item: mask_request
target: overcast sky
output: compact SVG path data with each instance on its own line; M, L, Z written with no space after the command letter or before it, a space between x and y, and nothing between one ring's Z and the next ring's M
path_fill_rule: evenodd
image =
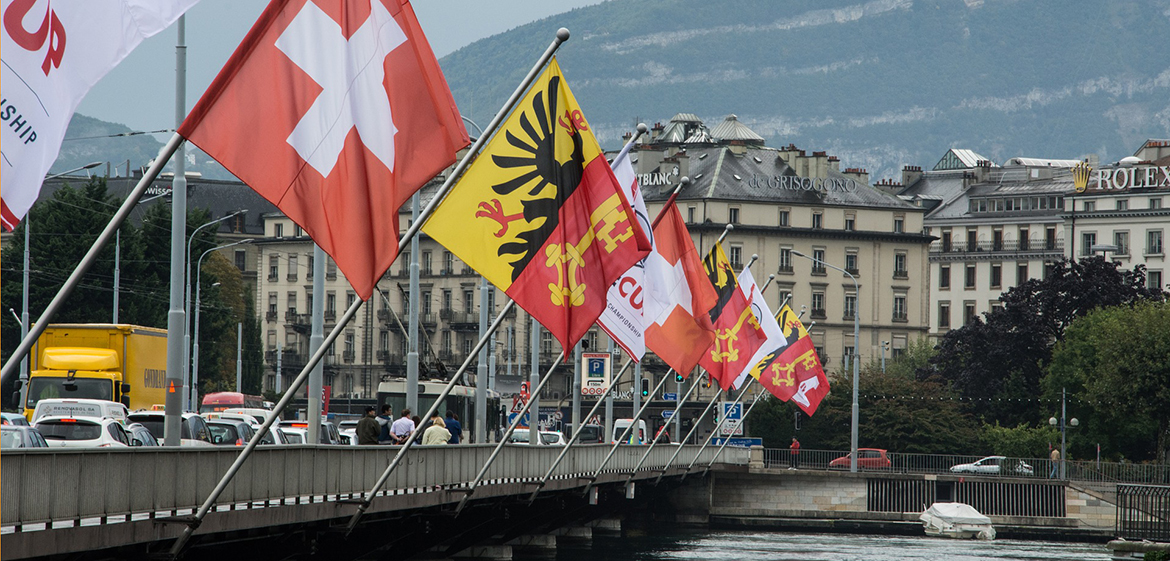
M169 129L175 127L175 46L178 32L173 26L143 43L91 90L78 108L78 112L101 120L125 124L135 130ZM470 43L549 16L579 7L601 3L602 0L414 0L412 4L435 53L440 58ZM186 27L187 61L187 111L194 105L268 3L261 0L202 0L187 12Z

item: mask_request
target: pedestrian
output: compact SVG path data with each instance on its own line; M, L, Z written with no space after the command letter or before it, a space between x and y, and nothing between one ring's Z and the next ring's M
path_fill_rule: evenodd
M794 470L798 468L798 461L800 448L800 444L797 438L793 436L790 446L790 469L794 469Z
M1056 478L1059 472L1059 468L1058 467L1061 461L1061 455L1059 449L1053 448L1050 454L1050 458L1052 465L1051 472L1049 478Z
M421 418L416 415L412 417L412 421L418 433L414 440L414 444L421 444L426 427L423 426Z
M384 404L381 409L381 413L377 418L380 428L378 439L378 444L386 445L396 443L391 434L391 427L393 423L392 410L390 404Z
M405 444L415 429L415 424L411 417L411 409L403 409L400 414L400 418L396 420L392 423L390 431L393 444Z
M375 408L371 406L367 406L364 411L364 414L358 423L355 431L359 445L374 445L378 444L379 427L375 415Z
M451 437L449 441L450 444L459 444L462 436L462 427L457 415L452 411L448 410L446 414L445 426L451 434Z
M450 431L446 428L443 418L437 415L431 419L431 424L426 430L423 435L422 445L446 445L451 437Z

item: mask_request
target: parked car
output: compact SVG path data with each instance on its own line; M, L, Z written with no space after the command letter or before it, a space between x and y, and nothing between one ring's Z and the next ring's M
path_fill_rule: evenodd
M26 417L20 413L6 412L0 412L0 425L6 425L31 426Z
M307 428L287 427L280 427L278 430L282 432L285 436L288 444L305 444L307 440Z
M256 433L250 423L239 419L221 419L208 420L207 424L212 436L212 443L221 446L243 446L247 444Z
M208 447L213 446L210 432L204 419L198 414L190 412L181 413L181 428L180 445L191 447ZM137 411L128 415L127 420L132 423L139 423L146 427L161 445L165 442L164 435L165 415L164 411Z
M857 464L859 468L870 469L885 469L891 467L891 462L888 457L886 449L863 448L859 448ZM845 468L847 469L851 467L851 453L830 461L829 468Z
M583 424L577 442L581 444L605 443L604 427L594 424ZM564 434L573 435L573 427L566 424Z
M92 447L130 447L131 441L121 421L111 418L48 416L40 419L34 425L51 447L85 448Z
M126 428L131 438L131 446L159 446L161 445L151 432L145 426L140 423L130 423Z
M950 471L954 473L992 474L997 475L1001 474L1023 476L1031 476L1035 474L1032 466L1016 458L1008 458L1004 456L989 456L972 463L960 464L951 467Z
M319 435L319 444L341 444L341 440L336 427L331 422L322 420ZM308 422L304 420L282 420L280 423L280 429L299 429L307 435ZM290 432L286 430L286 433Z
M546 445L556 445L565 446L567 442L562 433L558 431L539 431L541 444ZM530 442L530 431L527 429L516 429L511 436L509 442L526 444Z
M128 413L128 409L124 404L108 400L81 398L47 398L38 401L31 418L31 422L35 423L43 417L54 416L113 418L125 423Z
M27 425L8 424L0 427L0 449L29 448L45 448L49 446L39 431L34 427ZM21 420L25 420L22 415Z

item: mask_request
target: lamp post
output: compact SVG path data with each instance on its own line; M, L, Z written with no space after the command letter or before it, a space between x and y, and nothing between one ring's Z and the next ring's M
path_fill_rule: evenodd
M204 224L195 229L188 239L185 258L182 268L186 269L186 282L184 304L184 318L190 318L191 312L191 273L190 268L192 243L199 231L207 227L221 222L238 215L247 213L247 209L243 209ZM191 349L190 332L188 328L189 321L183 320L184 344L183 370L188 371L183 373L183 377L187 377L191 363L189 354ZM188 403L192 401L193 390L188 386L185 396Z
M120 227L116 234L114 269L113 292L113 305L112 324L119 324L120 295ZM162 194L140 200L138 203L140 205L162 197L167 196L167 194Z
M886 352L889 348L889 341L881 341L881 370L884 375L886 371L886 359L885 361Z
M196 274L197 278L196 289L194 337L193 362L189 386L190 390L188 396L188 409L194 411L198 410L196 406L197 394L196 387L198 380L199 342L199 334L201 303L201 266L203 258L213 251L237 245L251 243L252 239L246 239L223 245L206 250L200 257L197 264ZM212 285L213 287L221 284L217 282Z
M850 471L856 473L857 469L858 449L858 423L859 417L858 394L859 370L859 333L860 329L859 314L859 309L854 309L854 344L853 373L852 402ZM827 263L820 259L814 258L793 249L792 254L808 259L814 262L841 272L848 276L855 285L855 296L860 300L859 286L855 277L844 269Z
M1056 417L1050 417L1049 422L1050 426L1058 426L1061 434L1061 441L1060 458L1058 461L1060 479L1066 479L1066 426L1075 428L1080 425L1077 418L1067 419L1066 410L1066 390L1062 387L1061 414L1059 421ZM1053 473L1056 473L1056 466L1053 466Z

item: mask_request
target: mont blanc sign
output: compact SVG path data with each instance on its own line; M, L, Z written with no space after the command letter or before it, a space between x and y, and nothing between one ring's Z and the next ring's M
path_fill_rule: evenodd
M860 184L855 180L847 178L812 178L792 175L774 176L763 176L754 174L747 182L750 187L764 189L798 191L825 191L856 192Z

